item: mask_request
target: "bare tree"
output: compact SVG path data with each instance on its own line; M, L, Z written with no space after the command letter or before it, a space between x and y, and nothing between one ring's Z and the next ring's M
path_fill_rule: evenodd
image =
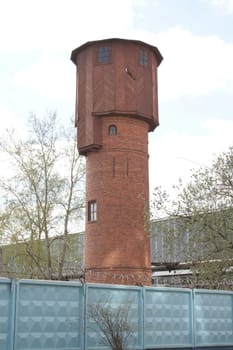
M175 248L179 246L179 253L176 258L182 257L183 261L191 262L190 266L194 273L203 280L212 288L218 287L221 280L223 284L232 278L233 264L233 147L230 147L227 152L222 153L215 159L210 167L202 167L196 171L193 171L191 178L188 184L184 186L180 183L176 187L178 194L174 201L169 200L169 195L165 192L158 188L156 189L153 204L154 213L158 215L159 212L165 213L169 218L167 221L162 221L158 230L163 236L164 248L167 252L167 258L174 252Z
M114 307L111 299L106 302L100 301L94 304L88 305L88 317L93 320L99 331L102 339L102 345L109 346L113 350L124 350L128 349L129 340L133 333L133 326L129 319L130 307L130 302L126 302L121 304Z
M19 267L24 265L24 275L25 277L25 266L28 266L28 277L37 277L49 279L56 277L61 280L65 264L65 259L69 246L68 237L69 233L76 232L83 217L85 193L84 194L85 168L84 157L80 157L76 149L76 143L73 126L66 129L60 125L55 113L49 113L42 121L34 115L30 116L28 134L26 139L18 139L15 130L7 130L5 136L0 139L0 151L4 153L10 166L10 173L5 175L0 182L1 196L0 230L3 243L12 243L12 253ZM74 255L74 260L79 258Z

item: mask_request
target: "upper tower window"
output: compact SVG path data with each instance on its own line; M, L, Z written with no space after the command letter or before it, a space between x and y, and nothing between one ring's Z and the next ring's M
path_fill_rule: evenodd
M147 66L148 64L148 54L147 50L143 49L140 49L140 64L144 66Z
M98 48L98 59L97 57L98 63L109 63L110 61L110 56L111 50L109 46L101 46L99 47Z
M110 136L117 135L117 129L116 125L110 125L108 131L108 133Z

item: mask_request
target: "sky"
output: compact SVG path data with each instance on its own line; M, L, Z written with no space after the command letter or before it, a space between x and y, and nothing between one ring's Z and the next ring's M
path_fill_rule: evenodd
M149 146L150 192L156 186L161 186L169 191L171 187L180 178L188 182L191 169L210 164L214 156L226 150L233 142L233 0L12 0L0 0L0 106L1 128L14 127L19 134L25 129L28 116L33 113L42 118L49 111L56 111L63 123L68 123L75 110L75 89L76 67L70 60L71 51L87 41L116 37L145 41L159 49L164 58L158 70L159 112L160 125L149 137ZM4 162L1 162L1 171L4 171Z

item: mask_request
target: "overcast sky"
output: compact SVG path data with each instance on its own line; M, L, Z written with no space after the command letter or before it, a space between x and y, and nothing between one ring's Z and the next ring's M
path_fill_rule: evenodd
M226 150L233 142L233 0L14 0L0 0L0 104L1 130L12 125L19 131L25 127L27 118L32 111L42 118L48 110L56 110L60 119L68 123L70 116L74 114L75 102L75 66L70 60L70 54L72 50L87 41L115 37L141 40L158 47L164 58L159 68L159 104L160 126L149 136L150 166L150 177L151 189L159 184L168 189L180 177L186 180L189 176L189 169L204 164L208 165L215 154ZM5 165L1 162L2 171Z

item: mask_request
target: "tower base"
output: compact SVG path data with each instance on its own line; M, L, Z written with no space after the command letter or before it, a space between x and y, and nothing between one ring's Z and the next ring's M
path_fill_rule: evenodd
M119 268L99 269L92 268L86 269L85 274L85 282L89 283L94 283L115 284L124 285L151 286L151 269L124 268L120 267Z

